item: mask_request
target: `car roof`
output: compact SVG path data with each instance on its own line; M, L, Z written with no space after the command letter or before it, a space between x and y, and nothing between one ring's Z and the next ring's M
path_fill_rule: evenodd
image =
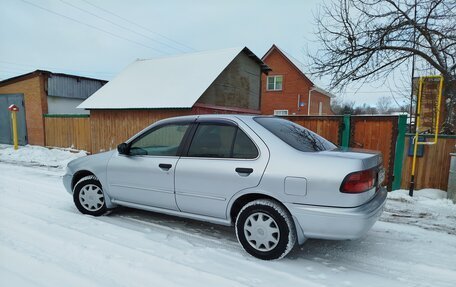
M151 125L162 124L173 123L192 122L198 119L205 120L230 120L236 122L240 120L246 122L246 123L251 121L257 117L268 117L273 118L276 116L266 115L244 114L206 114L202 115L192 115L172 117L160 120Z
M201 115L194 115L180 116L168 118L165 120L190 120L199 118L204 119L214 118L233 119L244 119L248 118L250 119L256 117L275 117L273 116L264 115L248 114L205 114Z

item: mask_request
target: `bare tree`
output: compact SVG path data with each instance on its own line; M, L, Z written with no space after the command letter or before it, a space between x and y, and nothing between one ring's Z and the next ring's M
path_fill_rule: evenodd
M380 114L386 114L390 111L391 107L391 98L386 96L381 96L377 101L376 105L377 109Z
M332 99L331 100L330 104L331 106L331 110L337 115L342 114L343 105L344 103L343 99L340 96Z
M456 89L456 0L334 0L323 6L316 17L318 41L322 48L315 53L310 55L313 63L313 71L317 76L331 76L331 88L343 87L351 82L362 80L367 82L382 79L386 79L388 75L413 57L431 67L444 77L445 82L444 91L447 114L444 125L443 132L454 133L455 123Z

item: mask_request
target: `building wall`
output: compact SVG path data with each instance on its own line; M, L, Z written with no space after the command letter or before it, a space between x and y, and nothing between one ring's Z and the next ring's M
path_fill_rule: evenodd
M223 71L201 96L197 103L219 106L240 108L256 110L260 110L260 91L261 69L258 64L244 53L240 53Z
M273 114L275 110L288 110L289 115L308 115L308 109L309 91L314 85L306 78L277 50L273 50L263 61L273 70L267 75L262 74L261 99L261 114ZM322 102L322 115L331 115L333 114L330 108L330 98L320 93L313 91L311 94L310 111L310 115L318 115L319 109L319 103ZM283 86L281 91L266 91L267 80L267 76L273 76L276 75L283 75ZM299 106L300 101L305 106Z
M111 150L116 148L118 144L122 143L140 131L156 121L166 118L182 115L186 115L190 114L190 109L174 110L168 110L90 110L90 117L92 148L92 152L95 153Z
M91 113L88 110L80 109L75 108L84 101L83 99L71 98L56 97L52 96L48 96L47 98L48 112L50 114L87 114Z
M321 115L332 115L334 114L331 109L330 106L330 100L332 99L327 96L316 91L312 91L310 97L311 98L310 103L310 111L309 115L319 115L319 104L322 103L322 111ZM307 106L308 99L308 95L307 94L306 101L306 108ZM307 115L307 110L306 113Z
M106 82L106 81L81 77L64 75L58 74L50 74L47 80L47 90L48 96L58 96L66 98L74 98L78 99L85 100L103 86Z
M27 79L7 84L0 86L0 94L5 94L20 93L24 94L24 99L28 144L45 146L44 121L43 114L48 112L46 97L46 93L44 87L44 75L34 75Z

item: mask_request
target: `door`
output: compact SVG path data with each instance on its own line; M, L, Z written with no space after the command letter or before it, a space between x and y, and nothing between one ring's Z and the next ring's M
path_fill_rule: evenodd
M385 176L384 186L385 184L390 191L392 187L393 179L394 162L396 150L396 143L398 136L398 116L351 116L350 119L351 134L350 139L350 147L368 149L381 151L383 156L383 165L385 169Z
M176 194L176 201L179 209L184 212L220 218L226 218L226 211L227 205L232 196L243 189L258 186L269 156L266 151L263 155L254 141L235 123L229 121L223 122L199 122L189 147L177 163L175 184Z
M155 127L143 133L129 143L129 155L115 154L108 164L108 175L109 193L114 201L122 201L166 209L177 210L174 193L174 176L180 145L190 125L189 123L171 123Z
M14 104L19 107L19 111L17 113L17 118L18 140L19 145L27 145L27 135L25 115L25 109L23 99L23 94L0 94L0 143L7 144L13 144L13 136L11 120L11 112L7 109L10 105Z

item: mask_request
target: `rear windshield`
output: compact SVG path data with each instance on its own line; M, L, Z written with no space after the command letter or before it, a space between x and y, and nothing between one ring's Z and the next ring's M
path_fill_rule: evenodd
M301 126L290 121L274 117L256 117L254 120L289 145L298 150L305 152L312 152L329 150L336 149L337 146L313 132Z

